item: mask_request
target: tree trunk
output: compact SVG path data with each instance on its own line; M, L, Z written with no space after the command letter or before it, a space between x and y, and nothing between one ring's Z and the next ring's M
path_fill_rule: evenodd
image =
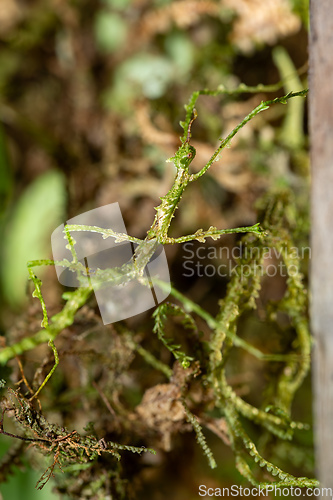
M311 245L312 249L311 262L311 305L312 331L315 339L313 381L314 395L315 439L317 475L322 487L333 488L333 325L333 89L333 27L332 4L330 0L312 0L310 8L311 26L309 43L310 51L310 94L309 103L312 171L312 228ZM321 498L329 498L324 493Z

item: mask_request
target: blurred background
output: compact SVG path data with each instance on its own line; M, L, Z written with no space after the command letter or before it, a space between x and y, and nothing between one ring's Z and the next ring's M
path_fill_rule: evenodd
M103 205L118 201L129 234L143 239L152 222L159 199L171 187L175 172L172 164L165 162L178 149L185 104L194 90L224 86L232 90L242 83L253 86L261 83L268 86L286 78L284 88L272 94L265 93L218 97L200 97L197 108L198 116L192 127L192 143L198 151L192 167L194 172L206 163L218 145L218 139L228 133L262 100L306 87L308 7L307 0L100 0L0 0L0 328L2 346L37 330L40 324L40 304L32 299L26 266L27 260L51 258L50 235L55 228L69 218ZM180 236L213 225L220 229L257 223L255 202L263 193L280 188L290 190L297 203L296 244L300 247L308 246L308 202L309 164L307 150L306 100L294 99L286 106L276 106L261 114L241 131L209 171L185 193L171 228L171 236ZM174 449L156 465L160 471L142 476L135 498L173 499L198 498L197 485L193 483L193 473L198 474L198 484L222 485L246 483L236 471L231 451L213 436L207 436L219 464L215 472L208 469L194 438L186 434L184 438L190 458L187 465ZM176 245L166 249L172 280L176 287L212 313L216 313L229 277L183 277L184 248ZM275 459L295 475L314 475L311 431L297 437L295 449L284 444L275 447ZM38 475L27 463L40 460L26 460L25 472L19 472L0 487L3 498L40 498L47 500L60 497L51 492L51 482L40 492L33 489ZM56 401L50 395L45 408L51 417L60 412L67 425L77 428L83 420L82 408L72 412L60 397L68 388L68 374L59 383ZM39 269L36 273L44 282L43 291L50 316L60 310L62 290L52 269ZM278 343L279 333L253 316L242 320L241 327L250 341ZM311 390L309 379L300 392L294 406L295 418L311 424ZM246 365L245 378L250 372L252 403L262 389L266 376L254 361ZM280 298L285 285L277 279L265 284L265 300ZM128 389L135 401L142 397L143 388L149 387L148 374L143 374ZM45 350L25 358L27 376L44 356ZM75 333L83 331L93 319L93 308L83 314ZM144 329L149 313L129 323L145 338ZM238 243L238 237L228 236L213 245L233 248ZM12 441L1 435L1 456ZM307 277L307 263L305 258L303 271ZM70 370L65 361L62 370Z

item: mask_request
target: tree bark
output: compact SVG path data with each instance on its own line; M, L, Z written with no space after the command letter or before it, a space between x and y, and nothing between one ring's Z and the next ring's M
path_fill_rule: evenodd
M310 7L310 35L309 39L310 55L310 95L309 102L312 178L311 201L312 205L311 266L311 321L314 338L314 362L313 377L314 399L315 441L317 476L321 483L321 487L333 488L333 259L333 91L333 27L332 4L330 0L312 0ZM327 499L328 495L323 493L321 497Z

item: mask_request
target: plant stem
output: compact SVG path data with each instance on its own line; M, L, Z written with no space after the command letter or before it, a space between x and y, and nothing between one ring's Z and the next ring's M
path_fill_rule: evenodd
M79 288L73 292L68 292L69 297L64 307L61 312L51 318L52 322L48 327L41 330L29 337L25 337L15 344L4 348L0 352L0 364L4 365L16 356L34 348L43 343L51 340L53 341L62 330L72 324L76 313L87 301L92 292L92 288Z

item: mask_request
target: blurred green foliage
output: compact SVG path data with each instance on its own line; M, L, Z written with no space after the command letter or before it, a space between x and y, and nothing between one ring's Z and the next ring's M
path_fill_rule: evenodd
M12 474L5 483L0 483L0 492L3 500L17 499L36 500L36 493L35 486L40 475L29 465L27 460L25 460L23 465L19 468L18 467L14 468ZM41 499L46 500L57 500L59 497L52 492L53 484L51 480L50 482L43 491ZM2 437L0 444L0 457L2 458L12 445L12 439L7 437ZM63 500L67 500L69 498L63 497Z
M4 214L5 209L7 205L12 191L13 181L12 175L10 167L7 147L6 140L2 125L0 123L0 224Z
M112 52L118 49L122 46L126 39L127 33L127 26L122 17L115 13L101 10L96 16L95 21L95 34L98 47L102 50L108 52Z
M307 61L308 0L275 0L271 2L196 0L85 0L73 2L34 0L25 3L3 0L0 12L0 197L1 274L0 311L1 346L13 344L27 333L40 330L41 313L27 292L26 259L50 258L49 234L66 219L91 208L119 201L129 234L143 238L154 217L158 199L171 187L173 166L164 162L177 151L184 105L193 90L220 86L235 89L241 81L249 85L272 84L285 78L284 93L306 86L304 72L296 73ZM77 429L95 419L97 432L129 442L160 444L160 438L140 423L136 434L129 424L134 408L149 388L161 385L161 375L140 362L126 328L134 328L135 341L171 366L172 357L151 338L152 323L149 316L119 326L119 332L102 327L92 301L59 338L60 367L41 394L42 408L48 418ZM255 201L266 192L284 187L294 196L293 218L288 217L296 246L308 246L309 219L308 212L309 163L307 154L306 121L303 98L260 114L233 142L210 171L183 198L172 228L173 235L190 234L202 226L232 227L256 223ZM232 453L209 431L204 430L219 467L209 472L200 452L186 433L175 436L173 451L160 450L155 464L125 457L122 479L129 470L129 495L135 498L197 498L197 486L193 479L227 485L244 481L235 469ZM198 118L192 128L192 140L197 150L192 172L196 172L209 160L219 137L224 136L266 96L247 94L209 99L201 96L197 104ZM232 354L227 374L248 403L260 406L269 400L269 391L260 398L264 380L278 380L280 365L262 366L245 354ZM245 315L239 323L239 335L261 349L287 351L294 340L292 328L278 315L278 322L264 317L260 303L257 316ZM296 475L312 475L312 439L299 438L294 446L269 439L254 425L247 430L270 458ZM216 314L217 301L224 297L228 278L185 280L181 274L182 253L174 247L168 256L171 274L177 288L209 311ZM54 363L52 352L41 349L20 357L27 381L36 383ZM26 476L14 476L11 483L0 485L4 498L48 497L46 491L34 492L36 478L30 470ZM72 486L71 498L80 498L80 479L89 477L98 491L101 470L97 466L89 471L76 471L75 488L70 474L60 475L63 481L61 495ZM62 291L49 269L43 278L47 307L53 312L59 312ZM309 421L310 384L308 379L294 407L298 419ZM285 285L277 280L264 280L261 301L266 305ZM12 385L23 377L15 359L4 373ZM176 342L185 340L178 325L173 325ZM210 414L206 402L196 408L198 415ZM238 247L239 241L231 237L222 244ZM171 465L179 470L179 477L170 480ZM301 262L302 270L307 281L307 262ZM109 400L116 416L103 405ZM6 447L12 441L0 436ZM103 391L102 397L93 384Z
M28 187L17 201L15 208L9 216L6 226L3 230L2 262L1 279L3 291L8 301L12 307L21 306L26 296L26 285L28 276L27 269L27 261L42 258L51 252L50 237L52 230L64 220L66 198L63 174L54 170L41 175Z

